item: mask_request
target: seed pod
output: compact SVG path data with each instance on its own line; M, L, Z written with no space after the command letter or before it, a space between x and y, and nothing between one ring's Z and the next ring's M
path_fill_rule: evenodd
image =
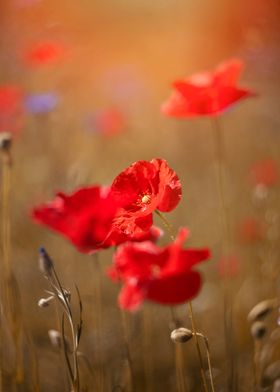
M280 329L279 327L275 329L274 329L271 334L271 336L270 336L273 341L276 341L280 339Z
M39 255L39 268L44 274L49 275L53 267L53 263L51 259L48 254L44 248L40 248Z
M265 387L272 384L272 383L280 378L280 360L279 360L277 361L276 361L271 364L265 369L262 382L262 386Z
M191 330L184 328L179 328L172 331L170 336L172 341L176 343L184 343L191 339L193 336L193 334Z
M251 334L253 338L257 340L261 339L266 335L267 329L265 323L260 321L255 321L257 322L254 322L251 328Z
M273 388L272 392L280 392L280 379L278 379L274 382L273 387Z
M268 299L270 300L266 300L262 301L253 307L251 311L249 313L247 317L248 321L252 322L263 319L264 318L276 308L278 303L277 299Z

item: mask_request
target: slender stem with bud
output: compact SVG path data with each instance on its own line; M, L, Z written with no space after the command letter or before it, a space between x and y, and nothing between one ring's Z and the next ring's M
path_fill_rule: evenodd
M203 364L202 356L199 344L197 337L197 332L194 320L194 316L191 302L188 303L189 314L196 343L196 347L199 359L200 365L200 370L203 387L205 392L208 392L207 382L206 381L204 369ZM169 233L169 235L172 241L174 241L175 237L172 226L166 218L160 211L156 210L157 215L158 215L167 229Z

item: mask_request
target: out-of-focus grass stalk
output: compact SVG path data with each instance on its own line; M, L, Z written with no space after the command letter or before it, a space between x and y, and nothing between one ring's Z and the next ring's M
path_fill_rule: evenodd
M203 365L203 361L200 347L198 339L198 333L196 327L192 306L192 303L188 301L189 315L191 322L192 327L192 331L194 335L197 352L199 357L200 366L201 380L202 378L203 387L206 392L208 392L208 388L206 379Z
M131 352L129 343L130 337L130 332L129 321L127 315L125 311L121 310L121 316L123 331L125 347L129 370L130 376L129 384L128 389L129 392L133 392L135 391L134 380L135 382L131 354L130 355Z
M215 390L213 378L212 366L211 362L210 349L208 339L207 337L200 333L196 333L197 337L201 337L203 339L207 355L207 359L208 365L209 375L211 387L211 391L214 392L215 392Z
M190 303L189 301L188 311L189 309L189 315L192 325L192 329L195 337L196 347L199 359L200 366L200 370L203 387L205 392L208 392L207 382L206 379L203 364L202 356L200 348L198 339L197 338L197 332L194 320L194 318L191 301ZM166 218L160 211L156 210L157 215L158 215L167 229L169 233L169 235L172 241L176 240L175 239L175 235L174 235L172 226ZM183 367L182 363L183 359L182 355L181 355L176 352L176 367L177 369L177 360L180 361L178 364L179 367L178 370L176 369L176 373L180 378L180 367ZM179 385L184 386L179 380L178 382ZM178 348L177 350L182 350Z
M176 344L175 347L175 365L176 373L177 391L180 392L186 392L185 380L184 373L184 363L183 350L181 346ZM178 320L176 316L175 311L173 307L170 307L171 319L173 324L171 330L175 329L173 328L178 328L179 325Z
M229 254L231 241L227 207L225 197L224 183L226 177L225 168L224 145L223 136L220 121L214 117L211 121L212 131L215 147L215 153L217 168L217 184L220 202L220 211L222 239L222 246L223 252L226 257L226 261ZM232 308L232 288L228 278L230 271L230 265L228 260L225 265L226 276L223 282L224 286L224 319L225 339L226 355L230 362L228 378L228 388L234 391L235 389L235 374L233 342Z
M12 163L11 146L12 148L12 136L8 133L2 133L0 141L0 148L2 164L1 210L2 216L2 247L3 259L1 271L3 273L2 280L2 296L1 300L3 309L7 323L7 328L10 330L15 348L16 357L15 360L16 366L15 373L13 377L13 381L17 388L24 384L24 362L23 341L25 336L29 345L31 357L29 367L33 385L33 390L37 392L40 391L38 375L37 358L35 352L33 343L29 335L28 331L25 331L22 322L22 312L20 302L20 294L17 282L12 270L11 259L11 191ZM1 368L1 385L5 383ZM1 339L5 338L4 337L1 329Z
M93 327L96 332L96 341L95 341L97 357L98 369L97 377L98 381L98 389L100 392L104 391L104 370L101 357L100 359L100 354L102 350L101 343L101 338L102 338L101 334L103 326L102 300L102 267L99 259L98 252L93 255L94 260L93 261L94 277L95 275L94 284L95 282L94 291L94 306L95 324Z
M151 318L149 310L146 306L145 308L144 306L142 314L143 336L143 361L144 365L145 383L145 391L148 392L153 392L154 389L152 373L153 373L153 361L152 356L151 354L147 355L147 351L149 353L152 342L151 331L150 325L151 327Z
M4 149L1 151L2 159L2 237L4 272L6 281L10 280L11 272L11 259L10 228L10 207L11 185L11 178L12 160L11 156L10 147Z
M22 334L22 324L20 306L17 302L19 298L17 283L12 273L11 260L11 231L10 212L11 208L10 204L11 198L11 183L12 161L11 151L12 141L11 135L9 133L2 135L1 144L2 172L2 232L3 271L3 279L2 283L3 287L3 292L2 303L12 335L16 350L16 371L14 380L15 384L22 384L24 379L23 360L23 353L21 352L20 341Z

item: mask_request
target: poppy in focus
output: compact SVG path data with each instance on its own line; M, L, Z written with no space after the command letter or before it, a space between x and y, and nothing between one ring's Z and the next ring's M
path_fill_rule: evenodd
M183 80L178 80L173 83L174 90L169 99L162 105L161 110L164 115L173 117L184 118L188 118L202 116L214 116L223 113L227 108L241 100L255 95L252 91L236 86L244 65L242 61L237 59L232 59L220 64L214 71L205 72L194 74L188 78Z
M124 282L124 285L119 296L119 305L126 310L137 310L144 300L148 300L165 305L176 305L192 299L198 294L201 286L201 277L199 273L192 269L196 264L206 260L210 257L210 253L208 249L184 249L182 246L189 232L185 228L180 230L177 237L174 242L167 246L162 248L157 246L149 241L138 243L127 243L120 246L114 256L114 265L109 269L108 273L112 280Z
M134 163L118 175L113 182L111 189L114 197L117 202L121 207L115 220L115 226L128 235L140 233L143 231L147 231L152 224L153 220L152 213L157 209L163 212L167 212L171 211L176 207L180 200L182 195L181 183L176 173L170 168L165 160L161 159L154 159L150 161L141 160Z
M32 216L35 221L63 235L75 245L79 251L86 253L91 253L97 250L106 248L117 245L124 242L129 241L156 240L161 234L159 229L152 227L144 233L128 236L113 227L113 221L118 210L118 206L111 193L109 187L92 186L87 188L82 188L69 195L62 193L58 193L53 201L37 207L32 212Z

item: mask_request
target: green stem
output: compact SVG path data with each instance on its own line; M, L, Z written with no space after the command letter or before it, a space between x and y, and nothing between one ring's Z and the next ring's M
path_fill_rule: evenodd
M170 237L173 242L175 239L174 231L172 226L168 220L166 218L159 210L155 210L155 213L159 216L163 223L163 224L168 231Z

